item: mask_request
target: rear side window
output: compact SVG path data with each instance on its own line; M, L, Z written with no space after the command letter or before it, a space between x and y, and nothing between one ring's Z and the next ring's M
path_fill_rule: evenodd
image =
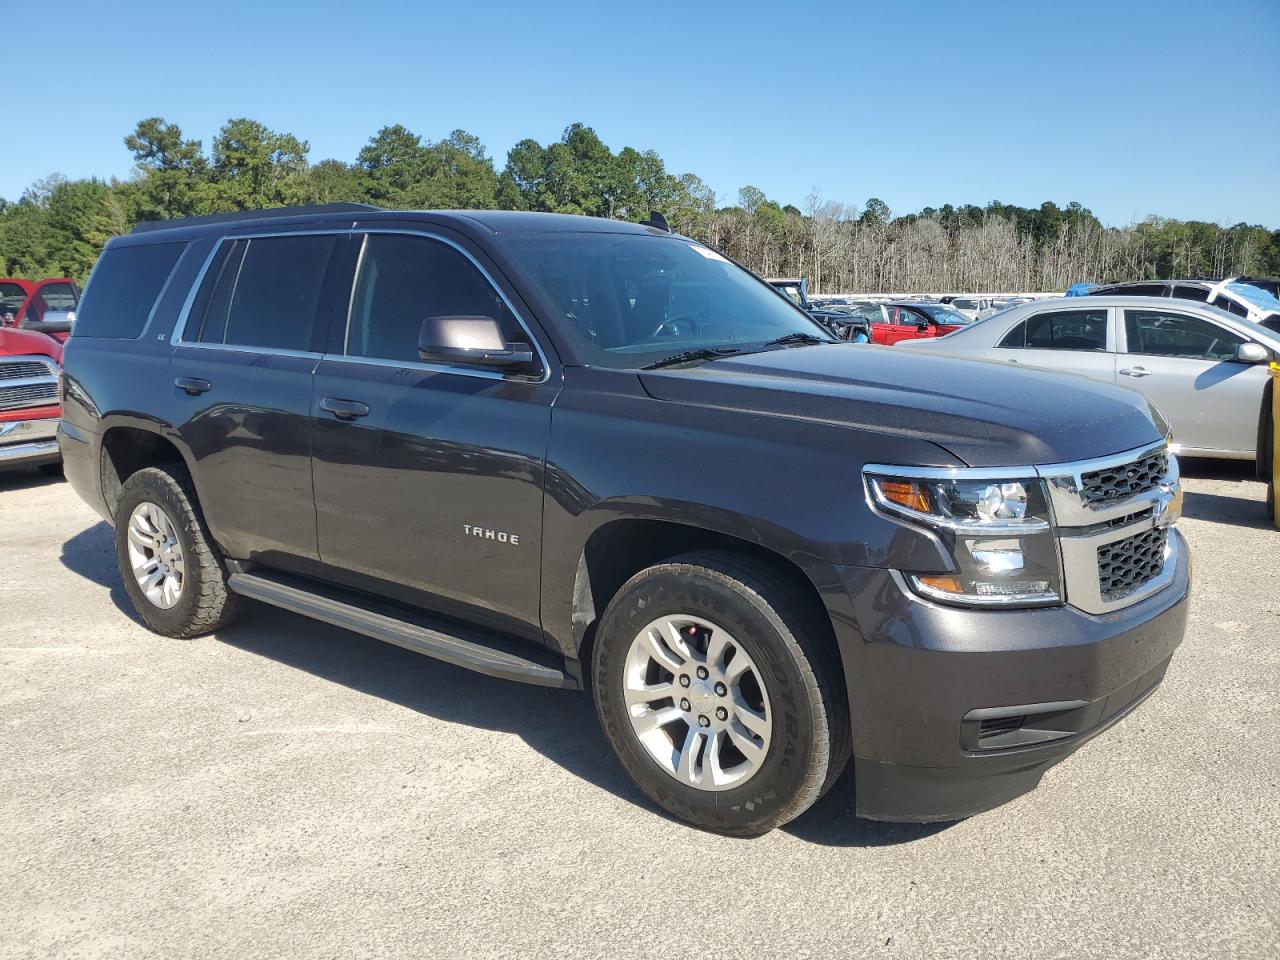
M345 350L348 356L419 362L418 339L423 319L435 316L489 316L499 321L508 342L528 342L528 337L513 316L501 296L466 256L444 242L422 237L388 234L368 234L353 298Z
M1209 292L1207 288L1184 285L1178 285L1173 288L1173 298L1192 300L1200 302L1207 302Z
M1248 314L1247 308L1241 304L1220 294L1215 301L1214 305L1235 315L1247 318Z
M242 239L224 242L212 262L195 301L184 340L271 349L310 351L324 278L337 241L332 235L302 235L298 236Z
M117 246L106 250L93 271L92 282L79 306L74 328L75 336L120 339L136 339L141 335L148 319L178 260L187 246L186 241L136 246Z
M1128 353L1145 355L1219 361L1235 360L1237 347L1246 339L1205 319L1159 311L1125 310L1125 321Z
M1078 351L1105 352L1107 340L1107 309L1047 312L1027 319L1025 330L1025 348L1030 349L1044 349Z

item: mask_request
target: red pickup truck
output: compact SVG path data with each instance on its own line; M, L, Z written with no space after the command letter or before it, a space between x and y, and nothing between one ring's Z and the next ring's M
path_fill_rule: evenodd
M44 333L63 343L69 337L78 303L79 291L74 281L66 278L52 278L36 281L17 278L0 278L0 327L9 326Z
M0 469L20 465L51 467L61 462L56 433L60 417L59 376L62 348L59 342L44 333L0 326Z

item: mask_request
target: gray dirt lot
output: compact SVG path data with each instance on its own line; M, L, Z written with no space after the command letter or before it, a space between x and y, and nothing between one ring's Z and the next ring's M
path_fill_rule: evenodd
M1260 487L1239 464L1188 464L1185 529L1198 565L1190 630L1161 691L1131 718L1048 774L1039 791L986 815L944 828L877 825L851 817L848 779L798 822L757 841L725 839L670 823L646 804L609 755L586 696L495 681L262 606L216 637L181 643L151 635L132 619L115 571L110 530L63 484L27 472L0 477L0 957L444 957L455 956L752 957L1280 957L1280 532L1266 527Z

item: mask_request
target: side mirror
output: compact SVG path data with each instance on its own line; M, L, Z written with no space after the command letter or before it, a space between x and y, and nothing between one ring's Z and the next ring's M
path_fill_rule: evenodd
M922 321L916 324L916 328L918 332L923 333L927 333L929 329L929 323Z
M1263 345L1253 342L1246 342L1239 345L1236 352L1236 360L1242 363L1255 364L1264 362L1269 359L1269 352Z
M420 331L418 345L419 356L423 361L493 367L507 369L531 365L535 358L530 345L506 342L496 319L486 316L437 316L424 319Z

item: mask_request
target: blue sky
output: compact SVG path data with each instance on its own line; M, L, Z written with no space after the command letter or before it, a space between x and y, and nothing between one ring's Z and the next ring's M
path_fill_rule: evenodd
M0 195L13 200L33 181L56 171L68 176L128 176L132 161L121 140L144 116L161 115L208 144L223 121L245 115L310 141L312 159L350 159L377 128L397 121L433 140L460 126L479 136L501 168L507 150L523 136L552 141L574 120L593 126L610 147L656 148L674 173L696 172L728 203L742 184L755 184L775 200L800 204L814 186L828 199L860 204L877 195L898 213L947 202L1082 202L1109 224L1125 224L1149 214L1280 227L1280 70L1280 0L1008 2L667 3L423 3L227 0L214 4L60 2L55 24L34 0L9 0L4 19L6 35L36 39L20 59L12 43L5 85L11 116L0 158Z

